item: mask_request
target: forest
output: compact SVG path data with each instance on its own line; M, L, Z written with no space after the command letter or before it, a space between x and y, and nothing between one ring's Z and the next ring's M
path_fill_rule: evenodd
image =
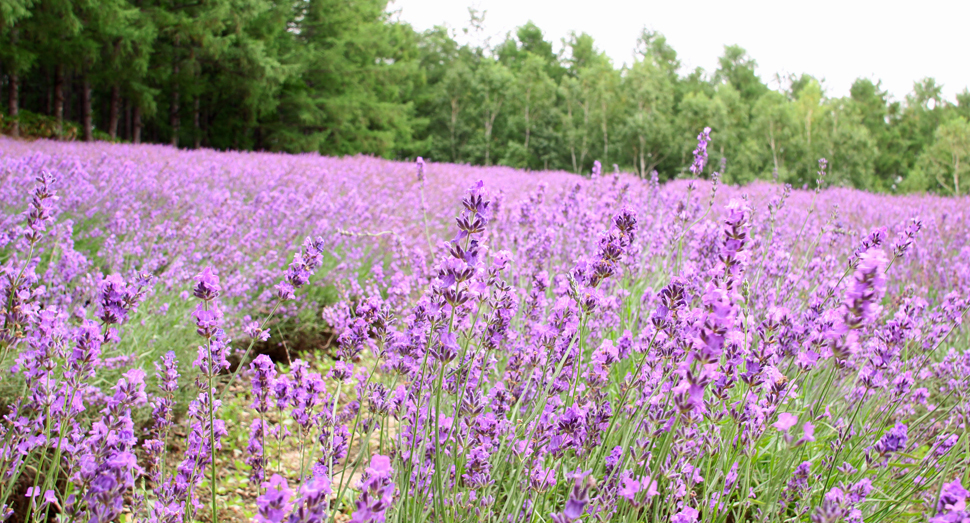
M725 182L735 184L774 179L800 187L815 181L818 158L828 159L828 184L882 192L931 192L956 196L970 191L970 90L948 101L934 78L918 79L903 100L895 100L876 79L858 78L847 97L832 97L812 74L761 76L755 58L737 45L726 45L714 71L687 70L661 32L645 29L632 47L631 63L616 65L587 33L575 32L561 42L552 42L530 21L499 41L460 37L458 30L441 27L419 33L379 0L0 0L0 94L3 100L2 128L6 135L169 144L179 147L345 155L364 154L393 159L426 158L430 161L589 173L595 161L646 177L656 170L661 181L682 177L702 128L711 127L710 162L702 176L718 171ZM471 36L484 34L485 13L471 10L469 24L460 31Z

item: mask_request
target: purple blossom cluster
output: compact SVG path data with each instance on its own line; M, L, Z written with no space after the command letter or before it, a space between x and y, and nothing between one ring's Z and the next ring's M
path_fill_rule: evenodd
M700 176L703 172L708 160L708 155L707 148L710 142L711 127L705 127L697 138L698 144L693 152L694 160L690 168L690 172L696 176Z
M428 163L397 163L374 159L176 151L162 147L24 143L2 140L4 227L0 239L0 392L7 394L0 429L0 519L180 522L225 519L231 500L219 488L231 468L240 468L255 491L244 508L258 522L506 521L874 521L909 518L936 523L968 521L967 424L970 419L970 343L964 322L970 303L970 200L921 196L889 197L821 186L827 162L820 160L819 189L811 191L761 183L741 188L700 180L659 183L596 167L591 177ZM325 352L271 357L253 350L308 322L327 327L334 344ZM193 353L148 334L158 324L188 333ZM711 135L704 129L690 172L703 174Z

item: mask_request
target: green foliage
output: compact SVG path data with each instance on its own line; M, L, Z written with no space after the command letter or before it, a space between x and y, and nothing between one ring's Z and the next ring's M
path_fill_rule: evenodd
M962 116L957 116L945 122L936 129L932 145L922 151L918 160L918 168L929 178L933 179L945 192L957 196L970 192L970 122Z
M757 64L755 60L748 56L744 49L736 45L730 45L724 47L724 54L718 60L719 66L714 76L714 80L719 83L723 82L732 85L741 94L742 98L750 103L762 96L768 89L755 71Z
M75 138L78 134L78 125L66 121L59 129L55 119L46 115L21 110L16 119L0 113L0 129L5 133L9 133L15 119L18 122L21 136L34 139L40 138L53 139L63 139L70 140Z
M674 95L672 79L665 67L667 63L661 56L648 51L641 59L636 60L623 80L624 95L631 107L626 117L625 125L622 131L627 143L634 151L634 169L642 177L646 176L665 160L674 144L674 137L679 134L675 130L676 123L673 119L673 109Z
M299 53L300 73L289 80L283 90L278 124L271 127L275 148L288 151L316 150L324 154L352 154L361 152L389 157L414 146L410 142L414 126L412 96L414 87L418 82L414 58L416 54L416 35L406 26L387 22L384 13L386 1L368 0L349 2L342 0L312 0L302 5L302 12L298 15L300 30L294 37L294 44Z
M6 119L5 132L13 132L20 121L29 136L159 142L181 146L339 155L366 154L398 159L424 156L430 160L588 173L596 160L648 177L655 169L663 180L684 175L700 130L711 126L710 162L702 177L718 171L726 182L740 184L772 178L797 185L814 184L817 159L829 159L827 183L883 191L964 192L964 162L955 170L945 156L961 148L957 118L970 119L970 90L948 102L933 78L921 79L904 101L893 101L878 81L859 78L846 98L828 97L818 80L809 74L776 76L781 88L771 90L759 74L756 61L737 45L725 46L715 71L683 71L677 53L660 33L645 29L637 40L632 63L618 68L586 33L572 33L558 49L531 20L497 43L459 44L456 31L441 27L418 33L388 10L388 0L311 0L295 3L276 0L208 0L202 3L173 0L0 0L0 74L10 113L22 107L21 117ZM472 9L465 33L483 37L484 13Z

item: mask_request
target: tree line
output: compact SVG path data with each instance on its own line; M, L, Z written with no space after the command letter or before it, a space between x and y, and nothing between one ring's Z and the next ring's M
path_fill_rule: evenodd
M572 33L558 50L531 21L496 43L460 44L456 33L440 26L420 33L388 12L384 0L0 0L0 96L5 97L3 129L17 136L31 120L48 122L55 137L167 143L180 147L322 153L327 155L368 154L392 158L423 156L435 161L588 172L595 160L646 176L656 169L663 180L683 175L701 128L713 129L708 174L716 170L731 184L772 178L800 186L814 181L817 158L829 159L829 183L879 191L930 191L966 195L970 186L970 91L964 90L953 104L942 97L940 85L930 78L918 81L904 100L893 100L878 82L860 77L846 97L828 96L817 78L807 74L771 78L774 88L756 73L756 61L738 46L726 46L715 71L686 71L662 34L645 29L638 39L632 64L616 66L586 33ZM483 14L472 10L467 32L482 33Z

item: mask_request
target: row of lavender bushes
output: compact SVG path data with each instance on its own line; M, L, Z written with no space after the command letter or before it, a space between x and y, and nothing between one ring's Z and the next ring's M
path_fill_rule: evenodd
M242 403L254 414L244 458L258 493L249 510L261 522L357 521L803 521L966 521L970 355L962 321L970 304L970 201L926 196L887 197L840 189L796 191L780 186L719 187L716 181L680 181L665 185L595 170L591 178L434 164L411 165L371 159L175 151L164 147L3 142L1 203L6 210L2 239L2 385L9 399L0 428L0 517L26 521L184 521L225 519L219 495L228 406ZM334 356L320 373L300 359L284 365L250 353L255 343L294 327L326 327L339 335ZM299 467L281 459L283 445L299 449ZM707 138L701 134L693 168L705 163ZM185 438L176 437L175 423L190 427Z

